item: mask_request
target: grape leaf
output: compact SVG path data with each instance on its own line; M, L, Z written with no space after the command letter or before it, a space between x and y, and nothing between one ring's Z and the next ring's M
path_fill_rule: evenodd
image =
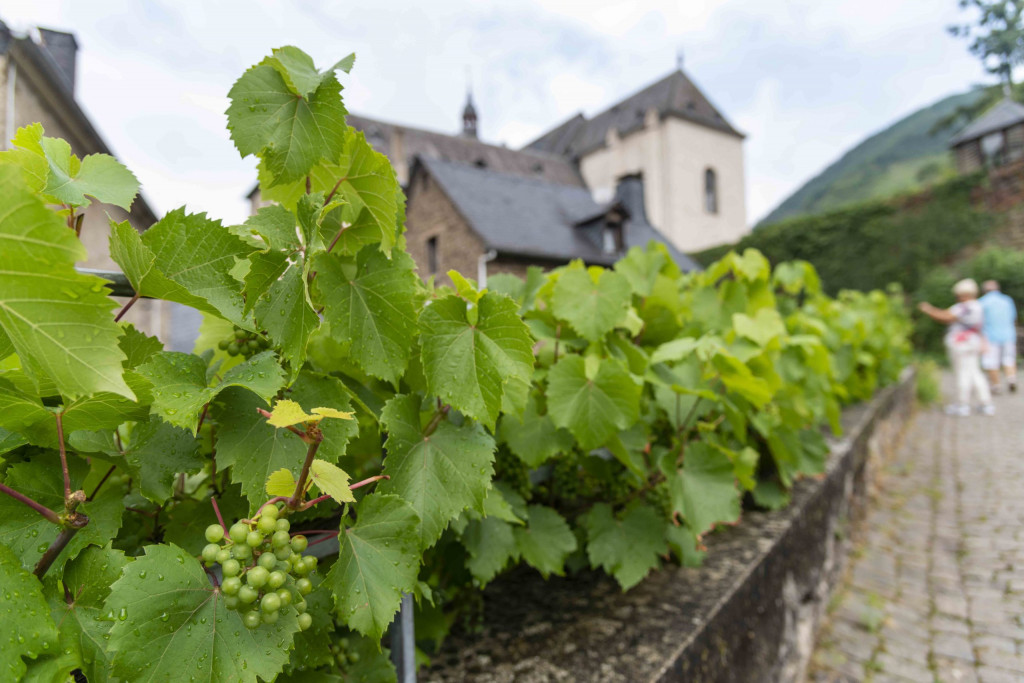
M482 587L488 583L505 568L510 560L518 559L520 553L511 523L492 517L484 517L483 519L470 521L460 537L469 554L466 566Z
M400 605L403 592L411 592L416 584L419 549L418 518L411 505L397 496L374 493L364 498L358 506L356 525L343 529L339 537L341 545L338 558L325 581L334 594L339 616L349 627L378 640L392 620Z
M116 205L128 211L138 191L139 184L134 174L113 157L106 154L94 154L86 156L80 161L72 155L70 145L62 139L42 137L41 146L48 163L49 175L43 193L63 203L79 206L90 205L87 194L101 202Z
M732 461L723 453L702 442L696 441L687 444L682 469L668 474L668 482L673 508L683 516L691 530L700 537L717 523L732 523L738 521L740 514L740 493L737 485Z
M221 381L213 387L207 385L206 364L201 357L179 352L165 351L153 355L149 361L139 367L139 372L155 384L152 410L170 424L195 433L203 406L225 389L232 386L244 387L264 399L264 405L269 405L270 400L284 383L284 374L272 351L266 351L252 357L244 363L225 372Z
M6 545L18 555L26 568L33 568L49 545L58 535L58 528L32 509L9 496L0 496L0 542ZM63 563L75 557L83 549L90 544L103 545L115 537L121 527L124 508L123 496L120 487L106 483L92 500L81 504L77 510L89 517L89 523L77 532L53 564L52 571L57 571ZM13 464L5 472L4 483L57 513L64 511L63 477L59 458L54 451L34 453L32 460ZM68 462L72 490L82 489L90 469L82 459L70 456ZM95 486L85 492L93 494Z
M42 124L37 122L18 128L7 149L0 152L0 162L12 164L20 168L26 185L34 192L39 193L45 187L49 171L49 166L42 148L41 143L44 132Z
M335 409L322 407L313 408L310 414L305 412L300 404L289 399L282 399L275 403L267 422L274 427L287 427L302 423L316 423L325 418L352 419L352 413L339 411Z
M323 494L331 496L332 499L340 504L345 503L355 502L355 498L349 488L350 476L343 470L335 465L322 460L315 459L311 464L310 471L310 476L313 482Z
M528 508L528 524L524 527L517 527L513 530L518 548L523 560L538 570L546 578L551 574L562 575L565 560L577 547L577 540L565 520L554 510L545 506L531 505Z
M504 414L499 424L498 433L502 441L506 443L515 455L531 468L536 468L556 454L570 450L574 444L573 436L566 430L555 427L548 415L538 415L536 401L531 395L528 400L521 420L510 414Z
M291 496L294 492L297 483L291 472L287 469L283 468L273 472L268 476L265 486L266 493L271 496Z
M145 546L145 554L127 565L111 589L105 604L107 611L116 614L108 645L113 659L113 674L137 681L179 680L184 672L204 681L256 683L257 678L272 680L287 660L292 639L298 628L294 606L281 607L279 621L250 629L244 626L241 612L227 609L222 593L214 589L199 562L179 547L172 545Z
M133 369L145 362L154 354L163 350L163 344L155 337L149 336L135 328L132 323L123 324L124 334L119 341L119 345L126 356L124 363L125 369Z
M618 430L628 429L638 417L641 388L632 378L621 362L613 359L602 359L596 372L590 373L583 357L568 354L551 368L548 377L548 410L554 425L568 429L576 438L583 449L588 450L601 446Z
M306 677L312 668L334 665L335 659L331 649L338 639L337 628L333 616L333 597L330 591L319 576L315 574L309 577L314 587L311 593L305 596L307 604L307 613L311 615L312 621L311 627L296 634L290 660L291 666L299 669L300 680L296 683L307 683ZM282 676L275 681L282 682ZM339 679L336 683L344 683Z
M370 242L377 242L381 251L390 254L404 223L404 197L396 180L393 167L385 156L375 151L360 131L350 128L345 133L344 153L340 156L331 157L330 163L321 163L313 167L309 175L312 192L335 192L335 198L342 198L348 204L333 217L324 221L325 226L342 221L334 231L334 237L341 233L339 244L348 253L351 247ZM306 192L305 179L300 179L288 184L279 183L268 163L263 162L258 169L262 195L265 199L278 202L289 209L295 207Z
M614 270L625 277L629 282L635 294L642 297L650 296L663 266L670 260L665 252L656 248L642 248L634 245L625 256L616 262Z
M601 503L592 507L583 520L588 535L587 554L593 567L599 566L615 577L624 591L636 585L653 569L659 566L659 556L667 551L667 543L664 536L665 522L653 508L644 504L632 504L619 519L615 517L609 504Z
M37 578L21 567L17 554L0 543L0 584L4 588L0 592L0 617L9 630L0 640L0 671L6 680L20 681L27 668L23 657L34 659L50 650L56 650L58 636L57 631L42 593L42 586Z
M469 421L457 426L443 419L432 434L424 436L420 415L420 397L416 395L401 395L389 400L381 415L381 422L388 432L384 470L391 478L379 484L378 489L383 493L395 493L411 503L420 520L418 532L421 547L426 548L434 544L450 521L467 507L481 510L493 473L493 455L495 447L493 440L480 426Z
M470 312L466 300L450 295L433 302L420 315L422 359L429 390L465 414L493 427L499 412L505 383L514 377L529 382L533 368L532 342L528 329L518 314L518 308L512 300L502 295L488 293L479 299L476 322L469 321Z
M283 269L275 274L264 292L250 287L254 280L248 276L246 280L247 297L256 298L253 308L258 324L282 351L282 355L292 363L293 367L301 367L306 355L306 347L310 334L320 325L320 319L313 307L308 290L307 267L301 263L293 264L287 261L288 257L280 252L272 252L258 256L257 263L265 264L275 260L283 259Z
M700 567L706 555L706 548L702 545L697 537L689 527L684 525L667 524L666 529L666 540L672 553L683 566L690 567Z
M315 259L316 276L315 285L319 299L325 304L324 316L330 327L332 337L340 342L351 342L350 352L355 362L368 373L394 384L404 372L409 360L410 348L409 339L415 336L417 328L416 305L419 286L412 259L404 252L395 252L390 259L371 245L358 252L354 263L325 252Z
M342 103L340 84L332 74L326 75L314 91L306 96L296 96L280 72L265 62L249 69L237 80L228 93L231 103L226 112L231 137L242 156L256 155L263 158L276 183L287 183L304 177L321 160L334 161L344 153L346 127L344 119L347 112Z
M772 340L786 335L786 327L778 311L773 308L762 308L752 317L742 313L733 313L733 327L737 335L751 340L760 346L767 346Z
M39 198L30 193L16 168L0 164L0 326L19 356L22 366L38 385L45 379L52 379L61 394L71 399L103 391L136 398L122 377L125 356L116 343L121 331L110 312L117 304L105 294L104 280L74 271L74 263L86 257L85 249L75 236Z
M292 91L299 96L306 97L318 88L333 71L338 70L349 72L354 63L355 55L351 54L338 62L325 72L319 72L315 67L312 58L301 50L292 46L285 46L273 50L271 56L264 59L261 63L274 67L282 76Z
M141 295L177 302L205 312L220 315L238 324L243 323L243 299L241 285L230 273L237 260L246 258L252 249L217 220L208 219L205 213L187 214L183 207L170 212L140 236L128 223L112 224L110 239L110 257L119 264L135 290Z
M622 274L597 267L587 269L571 266L559 274L551 299L552 310L555 316L567 322L588 341L597 341L614 328L625 321L630 304L632 293L630 283Z
M91 546L82 551L77 558L66 565L60 581L48 580L44 590L52 616L58 626L63 654L47 658L54 661L48 669L56 665L61 672L70 664L71 669L82 668L90 683L100 683L109 680L110 660L106 651L106 638L113 620L105 616L104 603L110 591L110 587L119 577L128 560L122 552L111 548ZM45 664L41 658L37 664ZM30 670L29 678L35 672Z
M195 474L205 465L205 459L199 452L199 444L191 432L173 426L154 415L148 421L137 424L132 432L130 444L125 452L125 468L137 483L142 495L160 505L173 495L173 480L178 473Z

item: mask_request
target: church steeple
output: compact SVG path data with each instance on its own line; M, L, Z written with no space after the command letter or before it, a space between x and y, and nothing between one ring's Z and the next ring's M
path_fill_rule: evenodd
M467 83L467 100L462 115L462 136L476 139L478 137L477 120L477 115L472 98L472 89L471 84Z

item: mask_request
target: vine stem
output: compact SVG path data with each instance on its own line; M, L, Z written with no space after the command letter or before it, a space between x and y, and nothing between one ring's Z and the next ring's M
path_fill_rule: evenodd
M310 443L300 476L298 480L294 491L291 497L288 501L288 507L294 510L298 508L302 496L305 490L306 482L308 478L310 467L322 440L322 436L317 429L318 438Z
M63 473L65 502L67 505L71 499L71 492L70 479L63 433L62 417L63 413L56 413L55 416L57 435L59 446L59 451Z
M3 484L0 484L0 490L15 499L23 503L31 508L52 523L57 525L62 524L59 515L54 511L23 494Z
M199 418L196 430L196 435L198 436L205 420L209 409L209 401L204 406Z
M329 204L331 200L336 193L342 183L347 180L347 176L344 176L338 180L330 191L325 198L324 203L325 206ZM328 248L328 253L330 250Z
M114 322L119 322L120 320L136 302L140 297L140 292L136 292L128 302L127 301L114 318Z
M381 480L389 480L390 476L385 474L383 475L379 475L373 476L355 483L349 486L350 490L354 490L372 483Z
M116 466L112 465L100 481L96 486L91 495L89 495L86 499L87 502L93 500L100 490L101 488L116 468Z
M305 503L298 509L302 510L306 510L311 508L318 504L318 503L323 502L331 498L331 495L323 495Z
M307 547L315 545L326 541L338 536L340 532L338 531L330 531L332 532L327 532L324 536L313 541L308 542Z
M228 528L219 509L219 507L216 501L215 496L211 496L211 502L217 518L220 524L226 533L228 532Z
M88 522L88 518L83 515L75 515L74 524L61 529L56 539L46 550L38 562L33 571L34 575L41 579L55 560L72 539L79 529L85 526Z
M444 407L439 407L432 419L423 432L424 437L428 437L436 430L440 423L446 416L450 410L450 406L446 405Z

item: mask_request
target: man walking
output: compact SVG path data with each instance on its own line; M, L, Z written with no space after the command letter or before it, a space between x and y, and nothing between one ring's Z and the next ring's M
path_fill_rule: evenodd
M986 293L979 299L984 311L983 333L987 341L987 346L982 356L982 366L987 372L993 392L998 394L1000 382L1000 367L1004 371L1010 393L1016 392L1016 328L1017 310L1012 298L1001 292L999 284L996 280L989 280L983 283L983 288Z

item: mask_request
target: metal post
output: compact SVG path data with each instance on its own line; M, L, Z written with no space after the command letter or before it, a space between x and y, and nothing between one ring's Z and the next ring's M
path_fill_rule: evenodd
M411 594L404 594L402 598L401 607L391 627L391 658L397 672L397 683L416 683L415 639L414 626L414 614L413 599Z

